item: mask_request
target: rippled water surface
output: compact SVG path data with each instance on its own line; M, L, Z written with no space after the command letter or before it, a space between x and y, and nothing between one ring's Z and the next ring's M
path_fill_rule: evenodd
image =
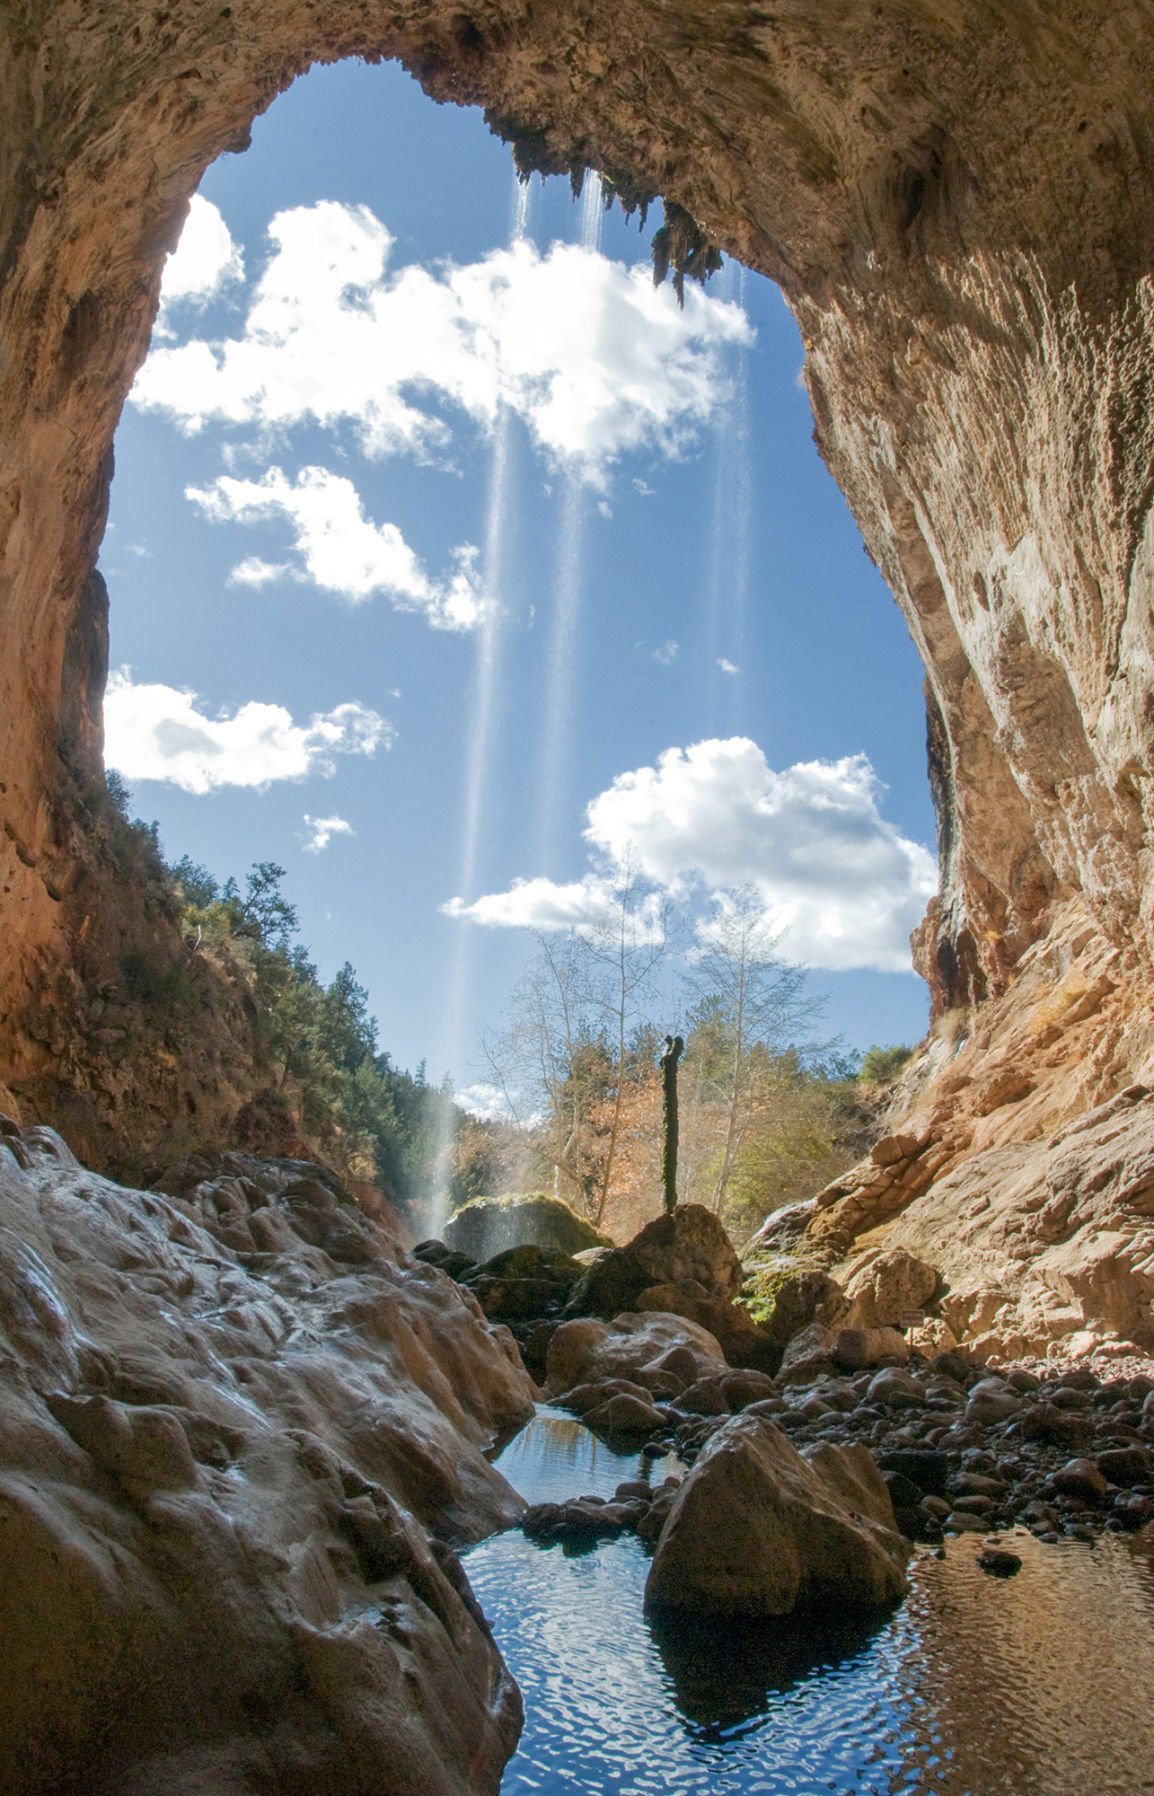
M1119 1538L1043 1547L1021 1532L1006 1539L1025 1561L1017 1578L996 1580L975 1567L981 1537L953 1541L943 1561L925 1553L912 1562L912 1592L896 1614L872 1630L848 1629L820 1639L783 1628L653 1630L641 1611L648 1555L631 1537L573 1556L512 1533L492 1538L468 1554L468 1573L525 1697L526 1729L503 1782L503 1796L663 1796L683 1792L815 1796L825 1792L915 1796L1134 1796L1154 1789L1154 1556ZM530 1502L613 1490L620 1480L638 1475L638 1458L613 1453L572 1419L546 1410L503 1451L500 1468ZM657 1462L654 1483L669 1468Z

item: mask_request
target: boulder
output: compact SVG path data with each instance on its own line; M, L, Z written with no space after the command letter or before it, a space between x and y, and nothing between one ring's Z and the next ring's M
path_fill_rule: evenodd
M620 1393L611 1396L603 1403L585 1413L584 1419L587 1426L596 1432L612 1435L649 1435L667 1426L668 1418L649 1401L628 1393Z
M717 1339L685 1318L659 1313L625 1313L608 1323L595 1318L579 1318L563 1323L550 1340L546 1364L546 1394L555 1397L576 1387L609 1379L626 1378L649 1390L651 1377L662 1386L661 1395L670 1394L670 1380L682 1390L700 1378L729 1371Z
M676 1408L690 1414L707 1416L726 1415L743 1409L751 1404L776 1397L776 1387L772 1378L752 1370L734 1370L720 1375L712 1375L697 1381L682 1392L676 1401Z
M812 1270L792 1274L784 1278L776 1288L771 1316L765 1326L770 1337L783 1348L800 1332L814 1322L833 1327L843 1320L847 1306L844 1292L834 1279L824 1272Z
M477 1298L488 1318L509 1321L540 1318L559 1311L581 1273L581 1267L570 1257L557 1249L525 1244L503 1250L462 1278Z
M639 1294L654 1286L697 1286L709 1297L728 1299L736 1295L742 1283L742 1266L719 1219L701 1205L687 1204L654 1220L624 1247L602 1256L588 1269L573 1294L568 1307L568 1314L609 1316L634 1307Z
M505 1250L527 1245L557 1250L566 1255L609 1245L607 1238L560 1200L543 1194L521 1196L473 1199L454 1214L443 1230L446 1245L480 1263Z
M895 1362L905 1363L909 1357L909 1349L903 1336L897 1329L886 1326L843 1327L837 1331L832 1344L831 1356L838 1369L847 1372L859 1371Z
M635 1298L633 1307L640 1312L655 1311L683 1316L704 1328L720 1342L726 1359L731 1366L750 1369L772 1375L780 1364L783 1351L765 1329L755 1322L746 1308L730 1299L712 1296L693 1280L681 1285L667 1283L646 1288Z
M836 1337L833 1331L819 1322L813 1322L795 1334L786 1347L777 1374L779 1384L788 1385L813 1383L819 1377L832 1376L836 1369L831 1355Z
M717 1429L678 1491L658 1541L646 1587L647 1604L715 1618L771 1618L801 1610L840 1614L885 1608L904 1595L907 1547L895 1530L892 1507L883 1480L866 1448L822 1446L803 1458L769 1419L741 1414Z
M883 1326L900 1326L904 1316L911 1312L923 1312L937 1292L941 1281L935 1268L903 1249L870 1253L855 1259L846 1281L845 1294L851 1307L845 1321L848 1327L867 1329Z

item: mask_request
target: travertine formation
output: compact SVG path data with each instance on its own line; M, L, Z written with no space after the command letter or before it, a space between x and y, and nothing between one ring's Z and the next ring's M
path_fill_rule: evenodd
M482 1454L495 1432L531 1414L533 1389L507 1333L487 1326L476 1304L441 1272L390 1254L380 1233L316 1166L239 1156L176 1168L161 1192L130 1191L83 1170L52 1130L16 1131L0 1118L0 1517L4 1674L0 1682L0 1792L12 1796L284 1791L285 1796L365 1796L382 1788L422 1796L494 1790L519 1728L520 1701L477 1609L453 1548L511 1522L523 1506Z
M6 7L0 27L0 1076L29 1122L71 1106L69 1128L107 1164L157 1152L169 1125L187 1142L219 1140L246 1098L243 1017L226 1017L203 1055L166 1045L162 1029L125 1028L114 1057L94 1005L114 1004L126 950L180 958L172 919L125 886L100 837L99 774L106 593L95 571L120 404L146 347L162 263L205 166L311 61L399 55L437 98L485 105L529 167L601 167L625 198L665 195L687 252L709 239L780 281L804 334L818 440L923 651L943 879L917 948L935 997L935 1037L909 1087L892 1154L822 1206L831 1254L879 1226L935 1266L963 1240L983 1252L981 1218L955 1238L953 1205L990 1200L1008 1280L1038 1245L1005 1209L1058 1218L1047 1254L1117 1218L1128 1287L1113 1307L1136 1339L1148 1324L1141 1182L1119 1172L1144 1152L1146 1096L1129 1095L1079 1142L1068 1125L1144 1080L1151 1064L1151 716L1154 693L1153 25L1145 0L663 0L248 0L244 1L41 0ZM42 1484L65 1483L65 1518L22 1486L13 1514L51 1602L90 1604L95 1629L130 1563L146 1582L174 1542L194 1569L176 1621L158 1600L141 1665L188 1632L180 1674L190 1689L218 1631L192 1627L191 1605L223 1564L243 1584L240 1533L202 1521L211 1479L228 1480L231 1460L201 1462L182 1394L79 1357L71 1301L52 1296L36 1169L4 1175L31 1231L9 1315L30 1304L48 1360L19 1389L17 1450ZM343 1446L319 1453L317 1526L348 1505L350 1552L385 1536L443 1615L434 1670L423 1629L366 1634L297 1532L283 1531L249 1566L260 1591L270 1576L303 1618L297 1659L262 1658L256 1594L252 1661L266 1665L240 1706L254 1728L289 1699L359 1770L368 1730L400 1712L371 1667L387 1646L412 1695L436 1685L412 1759L431 1790L486 1786L494 1760L466 1768L464 1742L498 1702L489 1648L373 1481L347 1489ZM116 1220L117 1265L52 1246L63 1281L108 1306L171 1276L148 1242L170 1225L166 1208ZM27 1666L61 1708L106 1699L118 1661L98 1652L82 1673L56 1658L51 1605ZM240 1311L222 1293L221 1326L276 1341L279 1309L252 1296L241 1272ZM1107 1289L1063 1263L1051 1316ZM193 1303L216 1248L188 1265L191 1291L165 1286L165 1304ZM290 1477L288 1432L267 1443L270 1486ZM124 1202L69 1198L68 1230ZM206 1420L247 1438L239 1395ZM164 1765L146 1787L180 1788L180 1765ZM66 1580L51 1555L58 1539L73 1541ZM411 1280L380 1308L421 1303ZM45 1749L75 1751L63 1723ZM339 1709L349 1686L365 1693L355 1713Z
M107 871L85 843L86 803L99 758L104 592L93 572L120 403L146 343L161 265L203 167L309 62L352 54L402 57L436 97L484 104L529 165L602 167L627 197L662 192L718 243L779 280L802 326L819 441L924 652L944 880L919 944L940 1014L1010 995L1030 955L1057 963L1056 978L1100 995L1075 1102L1101 1101L1143 1068L1150 973L1147 738L1151 685L1151 171L1149 122L1154 33L1141 0L879 0L790 0L773 8L712 0L593 0L563 9L530 1L252 0L240 9L199 0L158 12L130 0L58 3L9 12L0 75L4 188L0 198L0 416L0 573L6 650L0 671L2 1078L42 1109L82 1072L85 1041L70 1035L68 1079L54 1077L61 1046L35 1027L37 1005L68 1013L85 999L72 969L96 965L109 918ZM1054 1054L1031 1043L1019 1075L1033 1079L1049 1121L1071 1113L1068 1091L1046 1104ZM131 1133L132 1091L122 1089L113 1132Z

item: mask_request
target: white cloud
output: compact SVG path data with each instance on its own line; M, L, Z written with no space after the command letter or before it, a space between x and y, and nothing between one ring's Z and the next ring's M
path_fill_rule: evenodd
M729 676L737 676L740 672L739 666L730 660L724 657L719 657L716 662L718 669Z
M498 1086L484 1082L478 1082L454 1093L454 1101L469 1114L483 1121L498 1121L509 1122L513 1118L507 1094Z
M524 927L548 931L595 926L609 921L614 913L609 880L590 874L581 880L562 884L540 877L529 880L515 880L508 891L483 896L469 905L460 896L451 899L441 907L444 914L492 927Z
M230 584L243 585L259 588L282 579L301 579L300 572L289 563L271 563L253 555L244 559L233 567L228 577Z
M729 397L719 353L725 346L753 341L745 312L689 285L682 310L668 287L654 288L647 266L627 267L577 245L554 244L545 255L525 239L465 266L387 268L394 238L369 209L330 201L277 213L268 229L274 252L254 289L242 336L154 347L131 394L137 407L165 411L187 431L200 431L208 421L263 427L352 425L367 453L437 453L449 439L448 425L422 399L448 401L486 427L503 403L521 415L544 453L577 469L591 485L604 486L610 465L631 450L678 456Z
M309 832L308 836L303 845L304 852L319 854L327 848L334 837L339 835L352 836L356 833L351 824L345 819L336 814L322 818L316 818L306 813L303 820Z
M371 755L392 744L396 731L384 717L358 702L343 703L328 713L315 713L306 725L298 725L284 706L249 701L231 715L210 716L198 708L198 694L157 683L135 683L128 668L111 674L105 700L106 762L130 780L153 779L173 784L199 795L224 786L262 788L274 781L332 774L339 755Z
M777 773L754 741L737 737L666 750L656 765L624 773L588 805L585 837L596 864L583 880L560 886L546 879L525 880L466 905L459 899L444 907L448 913L486 925L560 929L597 921L611 902L614 876L626 865L660 891L717 915L728 891L753 886L764 905L767 927L783 936L782 951L801 963L833 971L865 966L884 971L909 971L908 937L937 886L933 856L883 818L878 807L880 785L866 756L800 763ZM708 916L698 926L708 935Z
M377 524L366 518L360 496L351 480L319 467L305 467L292 482L279 467L271 467L258 481L221 476L206 489L186 488L186 494L211 521L251 523L283 518L291 526L299 564L269 563L258 557L248 557L231 570L231 582L259 586L279 577L303 578L356 604L382 592L397 609L422 612L434 629L469 630L480 621L486 602L480 592L476 550L468 544L454 550L455 570L446 581L433 581L394 523Z
M680 649L679 642L669 638L664 644L653 650L653 659L663 666L668 667L673 665L679 655Z
M187 218L177 246L166 262L161 285L161 309L183 300L204 303L216 296L224 286L243 278L243 256L240 247L236 245L218 208L197 193L191 199ZM171 324L165 319L161 334L171 334Z

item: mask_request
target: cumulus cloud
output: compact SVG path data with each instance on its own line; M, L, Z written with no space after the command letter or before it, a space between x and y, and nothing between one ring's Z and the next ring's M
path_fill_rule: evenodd
M487 1082L477 1082L454 1093L454 1101L469 1114L483 1121L511 1121L511 1111L508 1097L501 1087Z
M373 755L393 742L395 729L384 717L358 702L347 702L326 713L314 714L307 724L297 724L284 706L249 701L232 714L207 715L196 693L157 683L135 683L129 670L121 669L110 676L105 701L106 761L130 780L160 780L200 795L225 786L262 788L277 780L332 775L340 755Z
M867 967L885 971L909 971L908 937L937 886L933 856L884 819L879 808L880 784L865 755L796 764L780 772L770 767L761 749L748 738L736 737L669 749L651 766L623 773L588 805L586 838L594 865L583 880L562 885L543 879L517 881L505 892L445 906L448 913L487 925L554 929L580 927L603 918L622 868L629 867L659 891L707 911L698 924L704 937L724 907L726 892L752 887L760 897L769 929L782 936L783 952L799 962L829 970Z
M668 667L673 665L680 652L680 645L676 640L668 639L660 646L653 650L653 659L663 666Z
M303 820L308 833L303 845L304 852L319 854L327 848L334 837L340 835L351 836L356 833L351 824L345 819L336 814L322 818L316 818L306 813Z
M544 254L524 239L470 264L389 270L394 238L369 208L328 201L279 212L268 227L273 253L256 285L241 336L154 347L131 394L137 407L165 412L191 433L210 422L265 427L350 425L371 456L404 451L430 456L444 451L450 428L428 401L450 403L484 426L491 423L502 403L521 415L545 455L572 467L594 486L604 486L611 464L635 449L677 457L728 397L720 352L753 339L742 308L687 286L683 310L667 287L654 289L647 267L627 267L583 247L556 243Z
M719 657L716 662L716 665L720 671L730 676L737 676L740 671L739 666L727 658L723 657Z
M271 563L249 556L232 569L231 582L259 586L280 577L305 578L357 605L380 592L399 610L422 612L432 627L458 631L471 629L480 621L485 603L480 589L476 549L465 544L454 551L455 569L445 581L433 581L394 523L375 524L365 516L361 498L352 480L320 467L305 467L292 482L280 467L271 467L257 481L222 475L207 488L186 488L186 495L212 521L250 523L284 519L292 531L297 563Z
M213 298L226 286L244 278L243 252L234 241L218 208L198 194L192 197L187 218L177 246L166 262L161 285L161 305L163 310L180 301L189 300L203 304ZM164 330L171 334L171 324L165 319Z

